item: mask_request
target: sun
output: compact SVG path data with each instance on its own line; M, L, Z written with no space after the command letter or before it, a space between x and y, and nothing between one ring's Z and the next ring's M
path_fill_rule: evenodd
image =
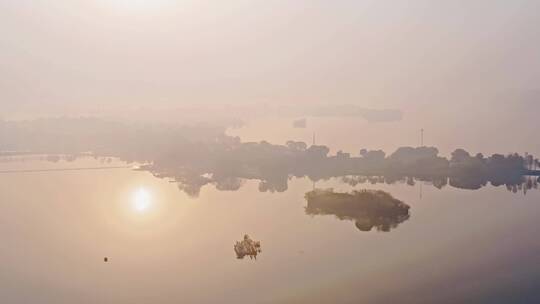
M134 210L138 212L143 213L149 210L152 206L152 197L149 191L144 188L139 188L138 190L134 192L132 200L132 205Z

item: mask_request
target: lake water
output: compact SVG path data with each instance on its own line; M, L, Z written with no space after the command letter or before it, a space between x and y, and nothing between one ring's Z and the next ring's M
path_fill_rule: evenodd
M342 302L366 301L375 303L398 301L408 303L430 302L451 303L458 300L479 303L497 303L538 298L535 282L539 275L540 241L537 236L540 205L538 191L514 194L501 187L486 187L475 192L447 187L440 190L428 185L359 185L353 188L382 189L411 206L411 218L389 232L361 232L352 221L340 220L333 216L306 216L304 194L314 187L307 179L292 179L285 193L260 193L256 182L247 182L239 191L225 192L206 186L198 198L188 197L173 184L144 172L125 169L4 174L0 176L1 228L3 232L1 281L2 297L6 303L131 303L135 302L176 303L249 303L311 303L338 299ZM256 260L236 260L232 247L245 233L262 242L263 251ZM347 191L354 189L336 179L317 183L316 187ZM90 167L93 161L80 160L75 163L57 163L53 167ZM141 188L148 193L149 205L141 210L137 196ZM51 167L49 163L31 162L32 168Z
M0 297L3 303L538 303L540 299L540 240L539 236L540 192L535 190L513 193L502 187L487 186L475 191L458 189L447 186L441 189L419 182L412 186L403 183L346 185L339 177L315 183L306 178L291 178L285 192L260 192L258 180L245 181L239 191L220 191L210 185L203 187L198 197L188 196L169 180L127 167L96 170L21 172L0 173L0 228L2 235L0 254ZM410 206L410 218L387 232L358 230L353 221L339 219L332 215L307 216L305 193L316 187L346 192L356 189L381 189ZM89 158L82 158L72 162L50 162L34 160L0 163L0 171L9 171L103 167L103 162ZM262 243L262 253L255 259L237 259L232 246L246 234ZM361 141L322 135L329 141L328 146L349 150L362 148ZM269 142L281 142L294 131L309 140L311 129L268 132ZM247 127L231 131L247 139L257 130ZM378 138L382 148L391 149L395 144ZM117 160L105 165L114 167L127 165Z

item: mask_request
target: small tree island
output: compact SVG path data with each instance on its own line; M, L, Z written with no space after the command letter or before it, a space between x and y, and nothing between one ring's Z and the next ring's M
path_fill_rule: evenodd
M305 209L306 214L311 215L333 215L342 220L349 220L354 221L357 228L361 231L371 231L374 227L378 231L382 231L387 232L395 228L401 223L409 219L410 215L409 212L410 206L399 200L393 197L389 193L379 190L366 190L354 191L350 193L340 193L336 192L332 189L316 189L305 194L307 205Z

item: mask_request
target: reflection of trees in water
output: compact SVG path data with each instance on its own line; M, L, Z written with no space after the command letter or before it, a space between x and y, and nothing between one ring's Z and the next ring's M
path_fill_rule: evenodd
M495 187L504 186L510 191L514 193L522 192L525 194L530 190L539 189L540 178L534 176L512 175L501 177L491 176L459 175L450 177L446 176L431 176L413 177L409 176L405 177L397 177L393 176L389 177L381 176L372 177L362 176L343 176L340 180L344 183L354 187L360 184L377 184L381 183L388 184L392 184L401 183L413 186L418 182L427 183L439 189L441 189L448 185L455 188L471 190L477 190L490 184Z
M489 158L478 157L470 158L464 157L450 160L437 156L437 150L433 148L420 149L416 148L402 148L387 158L383 152L364 152L365 157L351 157L345 153L339 153L335 156L328 156L328 148L323 146L312 146L307 149L305 144L289 142L287 146L273 145L265 142L240 144L229 150L224 150L222 156L210 162L211 166L183 166L174 172L160 173L162 175L172 177L192 194L198 193L201 187L208 184L214 184L220 190L234 190L240 188L241 184L238 180L252 179L260 181L258 189L262 192L285 192L288 188L288 182L291 177L308 177L314 181L325 180L336 177L341 177L342 181L353 186L365 183L385 183L390 184L402 182L412 186L419 181L431 184L440 189L448 185L462 189L478 189L485 186L489 183L495 186L505 185L512 191L521 190L525 191L538 188L537 178L524 175L530 173L526 167L526 159L517 155L502 156L496 155ZM222 187L222 180L236 181L233 187ZM157 171L160 167L150 166L146 170ZM365 172L379 174L360 174ZM210 172L210 177L203 177Z
M79 155L91 155L108 161L112 158L145 164L139 169L151 172L154 176L169 179L190 196L197 196L205 185L214 185L218 190L235 191L241 187L244 180L259 180L259 191L282 192L288 190L288 182L291 177L307 177L314 181L325 180L337 177L352 185L363 183L387 183L404 182L412 186L418 181L428 182L439 188L449 186L466 189L477 189L489 183L496 186L504 185L513 192L524 191L537 188L538 180L529 176L538 176L540 162L529 154L522 156L515 154L505 156L498 153L486 158L481 154L471 156L467 151L460 149L453 152L450 159L438 155L438 150L433 147L403 147L388 155L381 150L370 151L362 149L357 157L339 151L336 155L329 155L330 150L327 146L315 145L309 146L303 142L290 141L283 145L276 145L265 142L241 142L239 138L225 135L223 127L194 127L130 125L102 121L95 119L55 119L24 122L0 122L0 129L2 149L27 153L49 154L48 161L56 162L60 160L72 161ZM9 152L7 157L15 157L17 153Z
M331 189L324 190L316 189L305 194L307 202L305 210L306 214L311 215L333 215L342 220L349 220L354 221L357 228L361 231L370 231L374 228L378 231L382 231L387 232L395 228L401 223L411 218L409 212L410 207L401 201L393 197L388 193L382 191L368 190L354 191L351 193L341 193L335 192Z

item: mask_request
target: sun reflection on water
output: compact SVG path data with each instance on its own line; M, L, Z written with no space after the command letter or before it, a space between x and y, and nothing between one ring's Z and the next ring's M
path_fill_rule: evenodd
M132 200L132 206L134 210L140 213L143 213L148 211L152 206L152 198L151 194L147 189L143 188L139 188L136 192L134 192Z

